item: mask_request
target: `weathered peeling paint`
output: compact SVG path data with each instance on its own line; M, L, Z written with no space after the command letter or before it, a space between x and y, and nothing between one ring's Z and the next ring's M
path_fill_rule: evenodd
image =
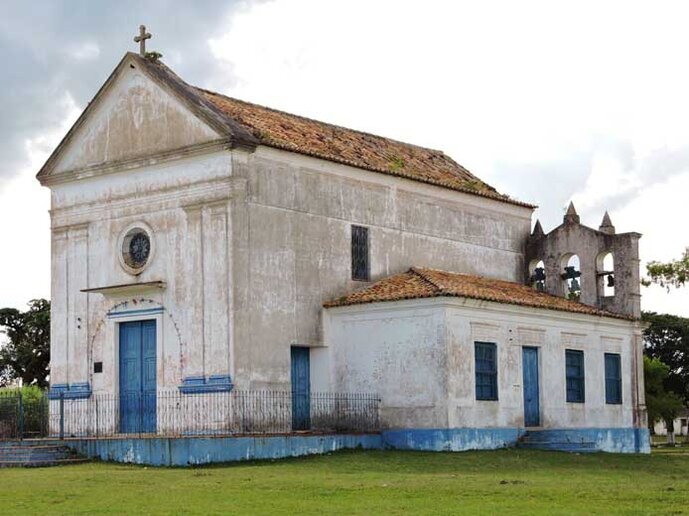
M219 139L220 135L195 117L189 116L189 112L180 102L161 87L146 77L133 63L131 67L125 67L109 85L105 95L100 96L89 117L73 136L73 143L63 150L51 173L56 174L111 162L123 161L139 156L150 155Z
M382 449L382 442L380 434L339 434L337 435L294 435L286 436L187 438L150 438L65 440L64 444L85 456L102 460L159 466L187 466L214 463L266 459L275 459L327 453L345 449Z
M188 466L215 463L294 457L329 453L344 449L440 451L452 452L506 448L517 446L527 432L522 428L455 428L425 429L409 428L385 431L380 434L304 435L246 437L178 438L78 439L60 441L84 456L110 461L158 466ZM577 449L566 447L567 443L574 445L585 443L593 445L586 451L601 451L613 453L650 453L650 438L647 429L611 428L587 428L583 429L557 429L539 432L539 439L552 444L548 449L560 450Z
M547 428L644 428L645 409L637 393L638 363L635 358L640 351L640 325L621 320L465 299L435 298L333 308L326 310L326 339L330 346L315 353L316 365L322 370L327 363L327 374L319 373L313 381L345 391L375 390L381 397L381 423L388 428L524 428L522 346L536 347L539 351L541 426ZM498 355L498 401L475 400L474 344L477 340L496 343ZM586 403L566 403L565 349L584 350ZM621 357L623 403L618 405L605 404L604 353L619 353Z

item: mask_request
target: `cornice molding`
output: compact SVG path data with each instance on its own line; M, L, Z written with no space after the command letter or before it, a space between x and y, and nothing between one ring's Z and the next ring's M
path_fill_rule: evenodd
M117 219L124 215L119 212L127 212L127 215L138 215L177 208L190 209L197 205L201 206L228 201L235 195L235 190L242 193L243 181L237 181L231 176L227 176L185 185L183 189L177 185L167 186L150 192L144 197L133 198L127 194L112 199L106 204L96 201L91 202L80 205L53 209L51 213L52 227L56 229L84 221L107 219Z
M188 146L148 155L135 157L126 160L114 161L66 171L57 174L40 177L42 186L50 186L78 181L99 176L103 176L172 162L193 157L233 149L232 144L228 138Z

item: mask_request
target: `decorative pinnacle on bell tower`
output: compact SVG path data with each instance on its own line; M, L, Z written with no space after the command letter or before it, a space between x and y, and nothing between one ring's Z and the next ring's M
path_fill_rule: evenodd
M541 221L537 219L537 220L533 229L531 237L534 238L540 238L544 236L546 236L545 235L544 231L540 222Z
M146 28L144 25L140 25L139 30L139 35L134 37L134 42L140 43L140 50L139 52L141 57L146 57L146 47L145 43L147 39L151 39L152 35L146 32Z
M607 211L606 211L603 218L600 226L599 227L599 231L603 233L610 234L615 234L615 228L611 221L610 217Z
M571 223L580 224L580 218L575 209L573 202L570 202L569 206L563 220L565 224L566 223Z

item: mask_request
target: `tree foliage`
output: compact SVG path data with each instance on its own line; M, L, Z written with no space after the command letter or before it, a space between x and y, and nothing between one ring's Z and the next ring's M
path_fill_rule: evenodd
M7 336L8 341L0 349L0 385L6 385L17 379L21 379L24 385L36 385L42 388L47 387L50 358L50 302L44 299L39 299L28 302L28 311L22 312L13 308L0 309L0 332Z
M665 381L665 387L678 395L684 400L685 404L689 404L689 318L666 314L658 314L654 312L643 312L642 319L649 325L644 332L645 354L652 358L658 359L669 368L667 377Z
M652 261L647 264L647 273L649 277L642 282L646 286L655 283L668 289L673 286L677 288L684 286L689 280L689 248L687 248L680 259L667 262Z
M657 421L661 420L665 421L669 431L672 431L673 427L672 423L679 411L683 406L683 401L681 397L666 389L665 382L667 379L670 371L669 367L658 359L644 356L644 375L646 391L646 404L648 412L648 421L651 426Z

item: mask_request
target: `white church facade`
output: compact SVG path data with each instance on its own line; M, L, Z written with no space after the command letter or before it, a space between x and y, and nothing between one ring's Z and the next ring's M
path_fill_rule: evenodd
M607 451L648 452L644 396L639 284L638 233L616 234L607 216L598 231L581 225L572 206L562 225L547 234L531 227L532 206L500 194L443 153L269 109L190 86L158 60L127 53L37 176L51 191L52 265L51 398L67 404L104 396L153 396L158 403L135 405L151 434L164 432L162 392L190 401L240 391L375 393L380 400L379 423L390 447L461 450L534 443L565 450L573 443ZM109 415L111 433L128 433L123 410ZM196 411L188 422L190 432L203 413Z

